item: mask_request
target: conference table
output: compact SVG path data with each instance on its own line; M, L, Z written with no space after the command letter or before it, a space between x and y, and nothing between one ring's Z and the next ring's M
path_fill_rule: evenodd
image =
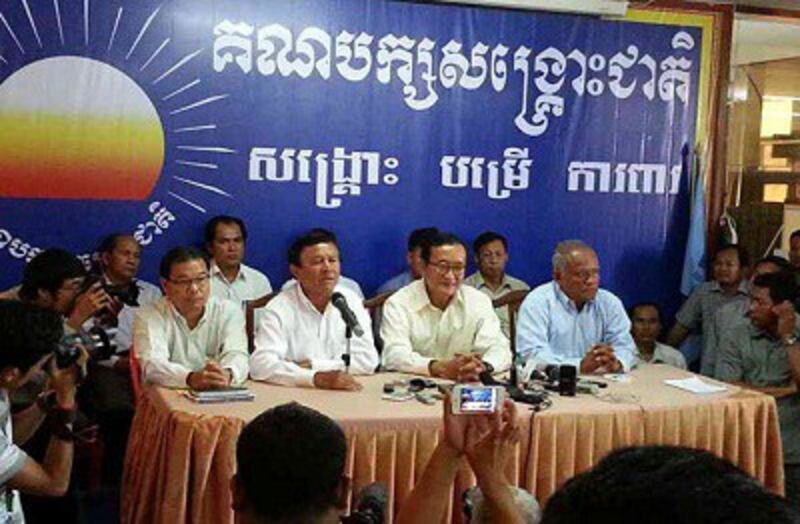
M430 406L414 400L400 403L382 399L383 383L409 376L385 373L359 378L365 388L359 392L342 392L282 387L249 381L255 401L225 404L197 404L184 397L184 392L149 386L139 399L128 445L123 483L121 519L125 523L234 523L229 482L235 471L235 444L242 427L264 410L293 400L327 414L341 425L348 439L347 475L352 479L353 492L376 480L389 487L389 523L419 478L441 435L442 402ZM542 505L568 479L592 466L613 449L632 445L665 444L705 449L731 461L776 493L783 494L782 451L775 400L769 396L732 386L722 393L698 395L664 384L665 379L692 377L690 373L663 365L646 365L628 374L622 382L613 381L597 395L552 396L552 407L537 413L518 403L518 415L523 435L506 473L510 481L533 493ZM455 481L450 511L453 522L462 522L460 500L462 491L475 483L471 472L465 463Z

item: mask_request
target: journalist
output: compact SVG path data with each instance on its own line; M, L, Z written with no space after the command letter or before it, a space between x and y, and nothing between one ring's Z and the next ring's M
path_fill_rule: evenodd
M87 356L85 348L73 347L80 355L76 363L59 369L52 355L64 335L62 319L57 313L24 302L1 300L0 305L0 382L0 522L17 524L25 521L17 492L43 496L62 496L69 486L75 436L72 427L76 411L76 389L80 374L80 366L85 364ZM12 415L9 406L9 394L26 383L31 377L44 369L48 374L48 388L31 407ZM19 448L37 431L46 418L49 423L50 439L43 460L38 463Z

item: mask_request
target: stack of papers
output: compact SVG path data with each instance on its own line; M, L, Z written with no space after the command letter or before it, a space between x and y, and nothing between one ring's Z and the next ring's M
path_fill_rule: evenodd
M713 384L702 380L698 377L690 377L692 378L680 379L664 379L665 384L697 394L710 394L723 392L729 390L726 386L719 384Z
M255 396L250 390L245 387L231 387L225 389L202 391L191 390L186 393L187 398L198 403L221 403L243 401L250 401L254 400Z

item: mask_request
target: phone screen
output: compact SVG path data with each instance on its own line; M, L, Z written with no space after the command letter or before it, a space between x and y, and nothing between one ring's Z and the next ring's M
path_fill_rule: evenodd
M460 408L462 413L490 413L496 411L497 401L497 388L475 387L463 387L460 393Z

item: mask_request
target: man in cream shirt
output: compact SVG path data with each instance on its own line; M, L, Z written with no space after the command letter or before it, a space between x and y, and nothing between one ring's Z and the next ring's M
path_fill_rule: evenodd
M424 268L423 278L412 283L393 294L385 303L381 335L384 341L383 364L387 369L464 381L476 381L480 372L487 370L498 372L506 370L511 362L509 342L502 332L490 299L478 290L462 284L466 267L466 248L458 238L448 233L438 232L422 249Z
M244 264L245 246L247 235L247 230L243 221L239 218L228 216L217 216L208 221L205 228L205 236L206 248L212 259L210 271L211 279L211 295L220 298L231 300L241 306L245 301L258 299L272 292L272 287L270 281L263 273Z
M335 236L328 231L316 229L295 240L288 252L290 270L297 283L285 289L263 309L255 337L255 350L250 359L251 378L283 385L354 391L362 388L353 375L373 373L378 365L378 357L370 330L370 320L360 298L351 290L340 284L340 258ZM353 336L350 342L351 366L346 370L342 355L346 353L347 343L345 335L346 327L341 314L331 302L334 291L342 295L364 331L362 336Z
M162 260L160 265L161 283L166 296L152 304L138 308L134 323L134 349L141 363L143 378L147 382L169 387L190 387L197 390L217 389L244 382L248 375L248 355L244 316L240 308L230 301L210 297L209 266L203 253L193 248L178 247L169 251Z

